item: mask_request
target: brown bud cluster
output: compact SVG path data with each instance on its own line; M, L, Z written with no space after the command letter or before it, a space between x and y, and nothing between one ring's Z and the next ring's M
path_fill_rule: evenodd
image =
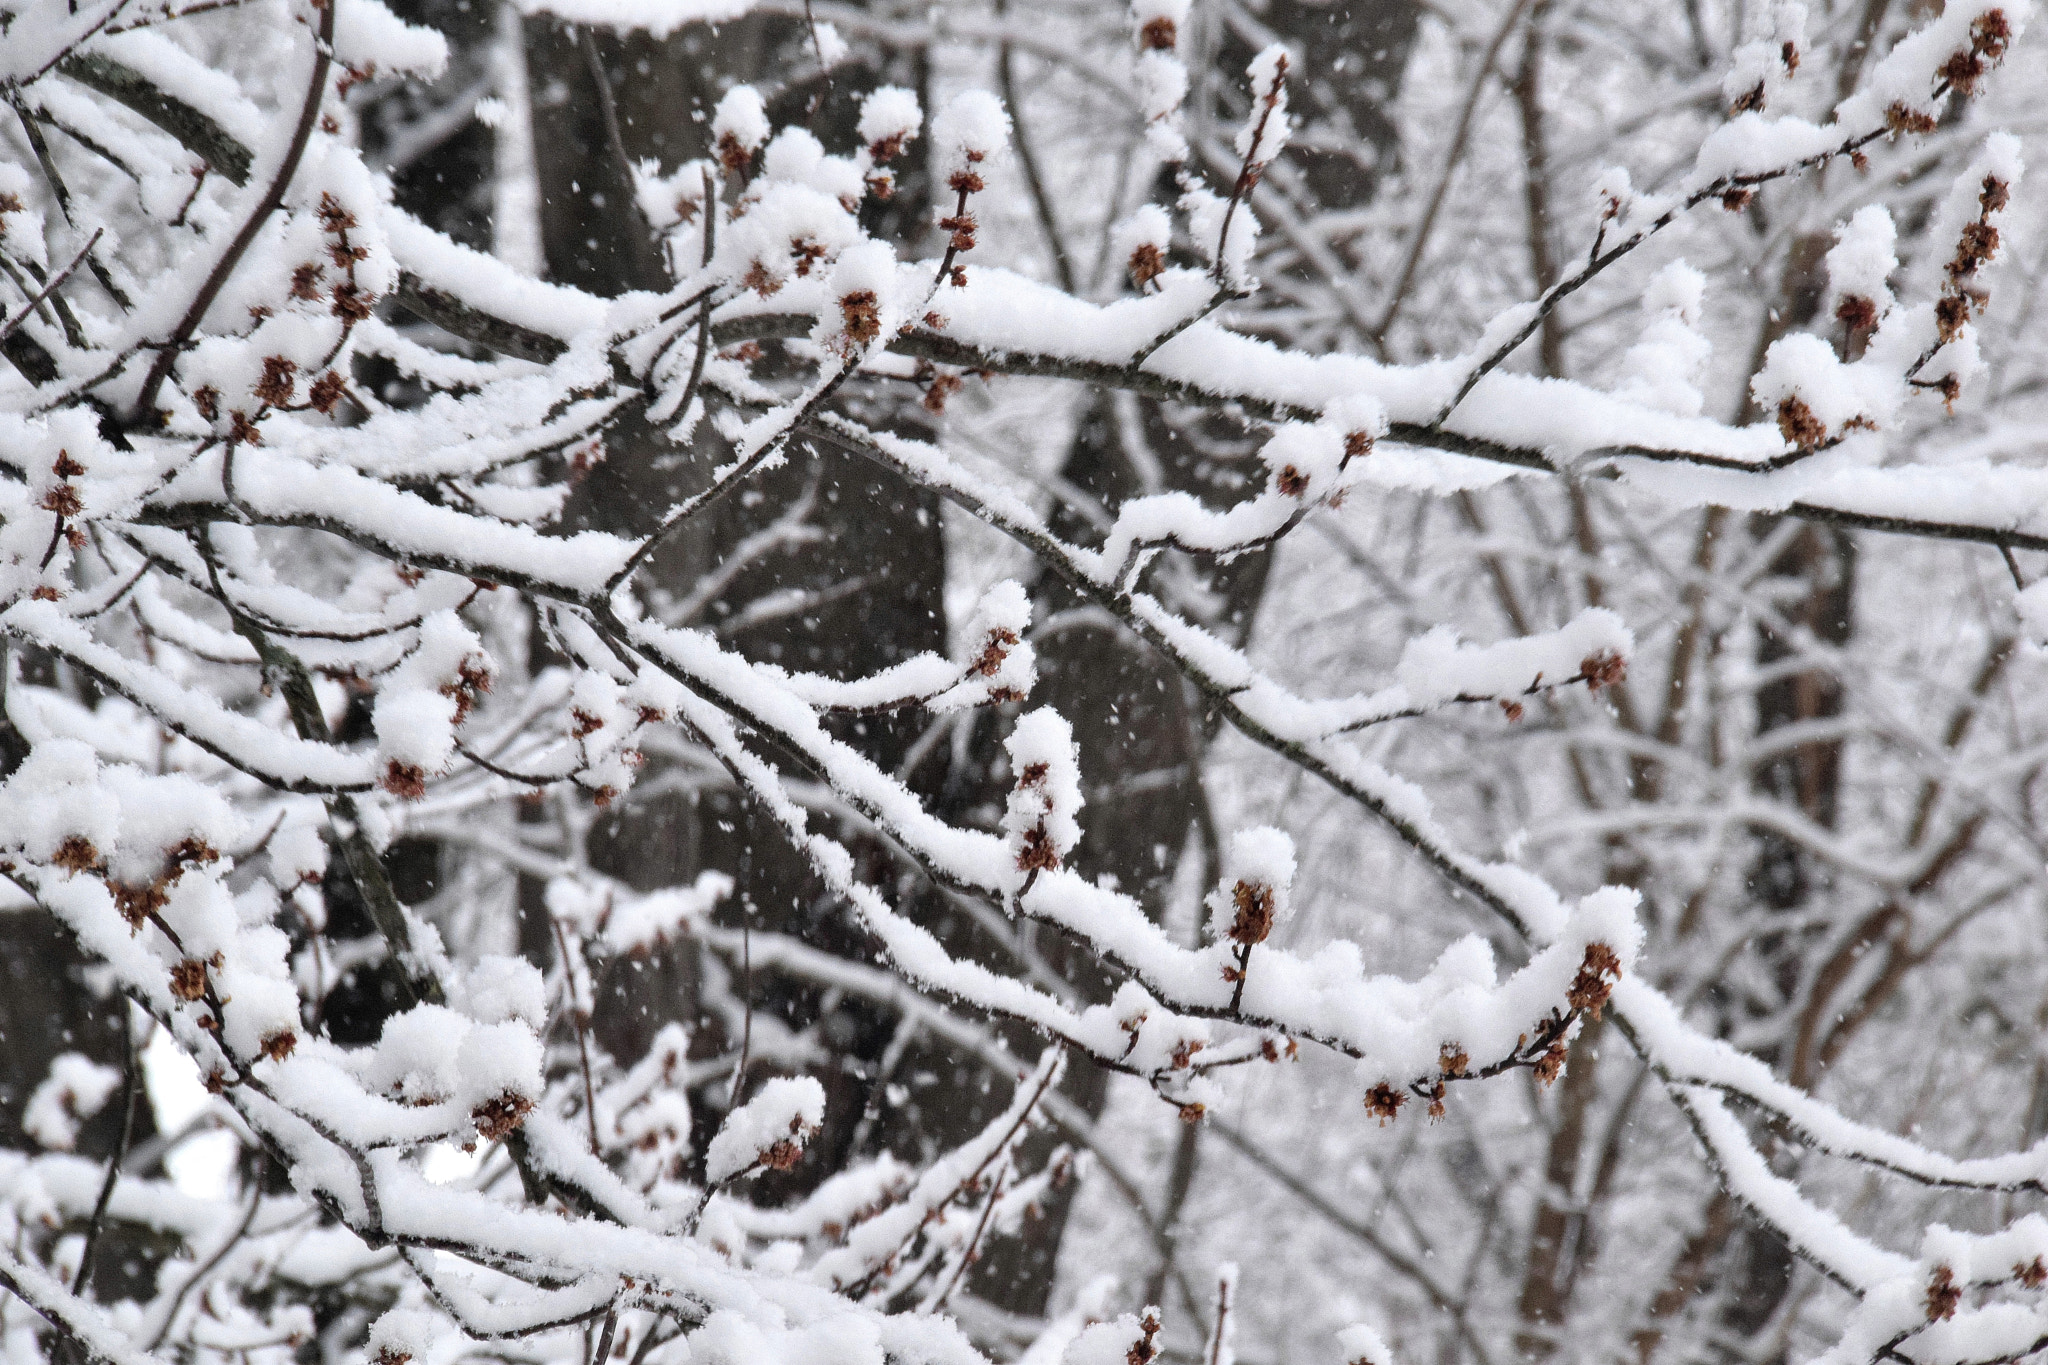
M938 228L951 234L948 245L950 250L959 251L972 250L976 244L975 234L978 229L978 222L973 214L963 212L938 220Z
M312 385L307 399L314 410L324 415L330 414L346 392L346 384L338 372L330 370Z
M1017 861L1018 870L1035 875L1039 872L1057 870L1060 865L1060 856L1042 820L1023 834ZM1025 767L1017 780L1020 789L1042 786L1049 775L1048 764L1034 763Z
M1962 1298L1962 1288L1955 1283L1953 1270L1945 1265L1935 1267L1925 1297L1925 1311L1928 1322L1943 1321L1953 1318Z
M1382 1127L1396 1118L1408 1099L1406 1092L1385 1081L1381 1081L1368 1090L1364 1098L1364 1106L1368 1113L1377 1119Z
M997 674L1007 660L1009 651L1020 642L1018 635L1007 627L999 627L989 632L982 649L968 665L967 672L972 676L990 678Z
M508 1092L476 1107L471 1114L479 1135L485 1142L496 1141L517 1130L533 1107L532 1101L523 1096Z
M423 799L427 791L426 774L423 768L403 763L396 759L391 759L379 783L383 789L407 801Z
M1946 58L1937 73L1942 83L1955 92L1966 97L1975 95L1977 83L1989 69L2002 60L2010 44L2012 26L2001 9L1992 9L1978 16L1970 25L1971 44L1969 48L1955 51Z
M1276 896L1273 887L1261 883L1238 880L1232 888L1232 901L1235 913L1228 935L1231 940L1247 948L1262 942L1269 936L1275 920Z
M943 414L951 396L964 388L964 381L960 374L949 371L933 369L927 377L921 404L927 411L935 415Z
M467 719L484 694L491 690L493 680L489 671L475 655L463 659L458 668L456 678L445 684L439 689L440 694L453 700L456 704L454 723L459 726Z
M876 339L880 330L879 298L873 290L859 290L847 294L839 299L845 336L854 347L864 347Z
M74 873L83 873L96 870L100 865L102 860L99 852L90 840L81 835L73 834L65 838L49 860L54 865Z
M205 994L207 982L207 968L204 962L188 957L172 967L170 984L173 995L181 1001L192 1002L201 999Z
M1157 1308L1147 1307L1141 1321L1141 1337L1127 1350L1126 1365L1150 1365L1158 1357L1160 1349L1157 1339L1162 1329L1162 1322ZM1198 1104L1182 1107L1182 1118L1188 1119L1187 1109L1195 1109L1195 1117L1199 1118L1203 1108Z
M273 355L265 359L262 375L254 390L255 396L261 401L272 406L284 406L291 401L295 387L296 363L285 356Z
M1166 258L1157 245L1148 242L1139 244L1132 252L1128 262L1128 269L1133 285L1141 291L1153 280L1163 274L1166 268Z
M1584 679L1589 691L1597 692L1604 687L1614 686L1626 681L1627 663L1625 658L1617 653L1602 651L1587 656L1580 662L1580 677Z
M1618 956L1606 943L1594 942L1587 946L1580 966L1567 991L1567 1002L1571 1008L1593 1019L1599 1018L1615 984L1621 977L1622 969Z
M1994 259L2002 243L1999 227L1990 221L1992 215L2004 211L2010 200L2010 184L1996 175L1986 175L1978 196L1980 208L1978 216L1962 227L1954 256L1945 264L1946 285L1936 304L1937 334L1942 345L1957 340L1976 312L1981 310L1988 298L1982 290L1970 284L1982 267ZM1954 397L1945 393L1951 403Z
M1173 20L1164 16L1156 16L1145 23L1138 32L1138 44L1142 51L1172 51L1177 44L1177 30Z
M1777 423L1784 440L1802 451L1810 451L1819 447L1827 438L1827 428L1805 401L1796 395L1788 395L1780 401L1777 411Z
M744 175L752 162L753 154L731 132L720 135L716 149L719 163L726 172L735 176Z
M1895 101L1884 111L1887 130L1894 134L1904 133L1923 134L1932 132L1938 124L1933 116L1911 108L1903 103Z
M1873 299L1861 295L1845 295L1838 303L1834 316L1850 332L1864 332L1874 328L1878 320L1877 306Z

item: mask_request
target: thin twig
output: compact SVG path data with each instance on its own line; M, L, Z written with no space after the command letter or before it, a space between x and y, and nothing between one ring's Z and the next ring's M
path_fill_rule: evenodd
M988 1198L976 1227L949 1282L927 1310L934 1313L941 1311L976 1259L976 1250L988 1227L1001 1196L1003 1183L1011 1170L1008 1159L998 1171Z
M279 207L309 143L324 96L327 76L332 64L335 17L341 0L326 0L320 8L320 26L315 41L314 69L293 138L276 175L198 291L183 318L161 345L129 416L130 425L143 425L152 422L157 396L177 359L265 223Z
M125 1002L121 999L124 1048L124 1111L122 1125L116 1148L110 1159L87 1232L71 1293L82 1298L88 1291L96 1264L96 1252L112 1197L131 1144L140 1086L140 1070L133 1031L133 1023Z
M1463 158L1477 106L1502 46L1531 0L1518 0L1495 33L1477 67L1461 111L1443 167L1409 245L1409 251L1374 333L1375 339L1382 342L1405 303L1456 170Z
M1234 216L1242 202L1247 206L1260 178L1260 167L1254 160L1260 150L1266 130L1279 102L1279 95L1290 63L1283 52L1276 64L1271 87L1265 92L1252 92L1263 105L1245 152L1242 166L1233 184L1219 231L1215 252L1214 272L1218 285L1226 289L1235 289L1238 283L1230 279L1227 261L1227 248Z
M84 248L65 266L48 280L41 289L12 320L0 327L0 344L9 339L28 317L47 300L51 300L55 292L87 259L93 247L104 233L104 227L96 230Z
M560 950L570 1021L579 1046L582 1076L586 1097L586 1114L591 1152L594 1157L602 1156L597 1124L592 1071L586 1033L589 1014L577 1001L574 972L566 933L559 918L551 917L551 924Z
M1024 120L1022 103L1016 92L1013 69L1014 53L1012 44L1005 42L999 48L997 70L1002 99L1011 116L1018 157L1039 223L1052 256L1055 273L1063 291L1069 294L1077 293L1076 277Z

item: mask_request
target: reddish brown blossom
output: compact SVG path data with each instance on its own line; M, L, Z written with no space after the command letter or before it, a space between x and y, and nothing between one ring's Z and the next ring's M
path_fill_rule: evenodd
M1617 954L1607 944L1595 942L1587 946L1580 966L1567 991L1567 1003L1575 1010L1597 1019L1609 998L1615 982L1620 979L1622 968Z
M1262 942L1269 936L1275 920L1276 896L1273 888L1262 883L1238 880L1232 888L1232 902L1235 913L1228 935L1231 940L1247 948Z
M1009 650L1019 643L1018 634L1006 627L998 627L989 633L982 650L969 665L967 670L970 675L981 677L993 677L999 672L1007 658Z
M198 959L187 958L182 960L171 969L170 980L171 991L177 999L188 1002L197 1001L205 995L207 981L206 964Z
M496 1141L517 1130L533 1107L532 1101L523 1096L509 1092L475 1107L470 1114L480 1137L487 1142Z
M1384 1080L1369 1089L1364 1098L1364 1106L1369 1114L1376 1118L1382 1127L1396 1118L1408 1099L1407 1093Z
M855 346L866 346L878 337L880 329L879 299L873 290L859 290L844 295L839 301L846 338Z
M311 386L308 397L311 406L322 415L331 413L346 392L346 384L338 372L330 370Z
M81 835L74 834L66 837L53 854L50 860L53 865L75 873L83 873L97 869L101 863L101 855L90 840Z
M379 784L386 791L408 801L422 799L426 793L426 774L423 768L403 763L396 759L391 759Z
M1928 1322L1944 1321L1953 1318L1962 1298L1962 1288L1955 1283L1954 1274L1950 1267L1943 1265L1935 1268L1925 1295L1925 1309Z
M1134 247L1128 262L1128 270L1134 286L1142 291L1148 283L1160 276L1166 268L1166 258L1157 245L1147 242Z
M721 166L731 175L743 175L751 163L753 155L732 133L728 132L720 135L716 150Z
M119 882L110 882L109 887L117 909L133 929L139 929L154 914L162 910L168 899L164 881L158 880L142 886L135 886Z
M1835 314L1836 319L1851 331L1867 331L1875 327L1878 319L1877 306L1873 300L1861 295L1846 295L1839 301Z
M1895 101L1885 110L1885 121L1887 129L1894 134L1903 133L1923 134L1932 132L1937 125L1937 121L1933 116L1913 109L1901 102Z
M282 406L290 402L295 388L296 363L286 357L273 355L265 359L262 376L253 392L259 400L274 406Z
M1780 401L1777 411L1777 423L1784 440L1801 450L1814 450L1826 439L1827 429L1805 401L1796 395L1788 395Z

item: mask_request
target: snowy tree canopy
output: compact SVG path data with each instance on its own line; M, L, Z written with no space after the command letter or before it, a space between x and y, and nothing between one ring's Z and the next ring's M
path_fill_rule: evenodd
M387 7L383 0L0 0L0 647L5 647L0 916L54 927L101 1031L17 1075L0 1170L0 1279L10 1360L835 1362L1500 1361L1514 1354L1990 1365L2048 1349L2041 768L2048 514L2038 110L2048 59L2023 0L1738 6L1538 0L892 6L684 1ZM1289 1232L1251 1188L1300 1201L1351 1262ZM182 1066L206 1092L179 1129L163 1096ZM216 1137L232 1155L209 1182L179 1156Z

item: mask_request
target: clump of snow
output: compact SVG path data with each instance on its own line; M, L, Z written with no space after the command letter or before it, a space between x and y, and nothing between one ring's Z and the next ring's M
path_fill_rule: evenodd
M938 711L1005 701L1022 701L1037 682L1035 649L1025 637L1031 621L1031 603L1022 585L1010 578L997 582L986 591L960 635L965 655L961 662L963 680L929 704Z
M1054 709L1045 706L1021 716L1004 744L1014 777L1002 823L1006 844L1017 872L1031 875L1057 867L1078 842L1081 832L1077 817L1083 804L1077 748L1069 722Z
M483 955L462 977L455 995L458 1008L483 1025L519 1020L537 1033L545 1028L548 1014L546 984L539 970L524 958L500 955Z
M715 1186L741 1176L794 1165L808 1139L822 1127L825 1107L824 1089L814 1077L777 1077L766 1081L756 1095L727 1116L706 1152L706 1180Z
M1238 154L1254 172L1270 164L1284 149L1291 134L1285 78L1290 65L1285 46L1275 42L1258 53L1247 67L1246 73L1253 106L1233 144Z
M386 1019L377 1046L363 1062L362 1077L368 1090L412 1104L436 1103L454 1096L461 1082L457 1052L471 1027L471 1021L446 1006L420 1005Z
M1067 1348L1061 1365L1128 1365L1129 1361L1148 1359L1150 1352L1142 1348L1158 1332L1159 1316L1157 1308L1148 1308L1142 1320L1138 1314L1126 1313L1108 1321L1095 1323L1083 1329Z
M370 71L388 75L411 75L431 79L439 77L446 65L448 54L446 38L437 30L405 23L379 0L352 0L337 11L334 22L334 55L337 62L360 71Z
M1617 395L1666 412L1689 417L1700 415L1705 403L1699 385L1712 356L1712 343L1700 328L1706 277L1680 259L1661 268L1645 288L1641 304L1647 320L1638 340L1623 357Z
M1559 630L1480 646L1462 643L1453 630L1441 626L1408 642L1395 673L1413 705L1430 706L1458 698L1513 698L1545 684L1556 685L1580 675L1599 686L1615 680L1611 670L1624 665L1633 651L1633 634L1618 615L1604 607L1585 610Z
M1142 291L1166 270L1172 242L1172 224L1170 216L1164 207L1149 203L1141 206L1114 226L1110 238L1110 248L1113 258L1122 264L1133 285Z
M1310 505L1323 501L1341 489L1344 470L1351 456L1353 444L1348 434L1331 423L1319 422L1311 424L1290 423L1279 427L1260 450L1260 460L1267 468L1277 492Z
M1809 333L1793 333L1773 342L1761 371L1752 379L1751 390L1760 407L1778 415L1778 426L1788 443L1801 448L1811 448L1843 434L1850 423L1881 425L1896 409L1895 380L1864 365L1844 365L1828 342Z
M1827 252L1825 263L1830 282L1831 313L1846 324L1865 329L1875 325L1892 308L1893 298L1888 281L1898 262L1895 254L1896 230L1890 214L1884 205L1872 204L1859 209L1846 224L1837 229L1835 245Z
M1395 1358L1378 1332L1366 1324L1355 1324L1339 1331L1337 1338L1346 1365L1395 1365Z
M750 85L738 84L728 90L715 108L709 131L716 155L729 171L744 171L755 153L768 139L771 129L763 100L758 91Z
M522 1020L508 1020L500 1023L475 1025L463 1035L453 1054L456 1078L453 1095L465 1110L474 1112L509 1099L538 1102L543 1090L543 1048L535 1031Z
M1133 0L1130 8L1133 33L1138 51L1133 74L1138 107L1146 122L1147 143L1155 155L1169 162L1184 160L1188 147L1180 127L1179 115L1190 83L1180 46L1191 6L1189 0Z
M1291 887L1297 870L1293 839L1283 831L1269 826L1258 826L1235 832L1226 849L1220 883L1207 898L1213 938L1249 946L1263 941L1292 914Z
M1210 263L1218 268L1225 282L1238 289L1249 287L1247 267L1256 244L1260 226L1248 203L1239 201L1233 210L1228 200L1200 185L1184 192L1178 204L1187 217L1189 233L1195 247ZM1229 240L1223 240L1227 222Z
M380 1316L371 1329L366 1347L371 1365L428 1365L436 1342L446 1332L436 1314L420 1309L398 1307L391 1309Z
M277 1061L292 1052L300 1022L298 990L283 975L282 952L271 965L275 974L250 969L239 960L214 972L216 989L222 1000L222 1040L236 1056L247 1058L265 1056ZM246 962L246 950L236 956Z
M0 788L0 841L38 863L61 862L78 870L97 861L116 843L121 809L101 790L99 758L89 746L79 740L55 739L37 744Z
M877 163L893 160L918 134L924 118L916 93L904 87L884 85L876 88L863 99L857 130L858 136L872 160Z
M379 754L384 763L383 784L396 794L413 799L424 793L424 779L447 772L455 753L455 731L490 688L494 668L478 637L453 611L440 611L422 621L415 650L392 674L379 693L372 713Z
M98 1064L78 1052L64 1052L53 1059L46 1079L36 1088L22 1114L22 1129L45 1149L68 1152L74 1148L80 1126L102 1109L122 1080L120 1071Z
M938 181L956 192L981 188L981 169L1001 158L1009 146L1010 118L999 100L987 91L972 88L954 97L933 119L930 133L933 172Z
M811 26L811 34L815 50L822 66L828 69L842 63L851 53L850 47L832 23L817 20Z
M1774 0L1751 13L1745 25L1745 39L1732 54L1722 82L1723 103L1733 112L1761 111L1776 104L1793 78L1800 63L1808 12L1803 0Z

